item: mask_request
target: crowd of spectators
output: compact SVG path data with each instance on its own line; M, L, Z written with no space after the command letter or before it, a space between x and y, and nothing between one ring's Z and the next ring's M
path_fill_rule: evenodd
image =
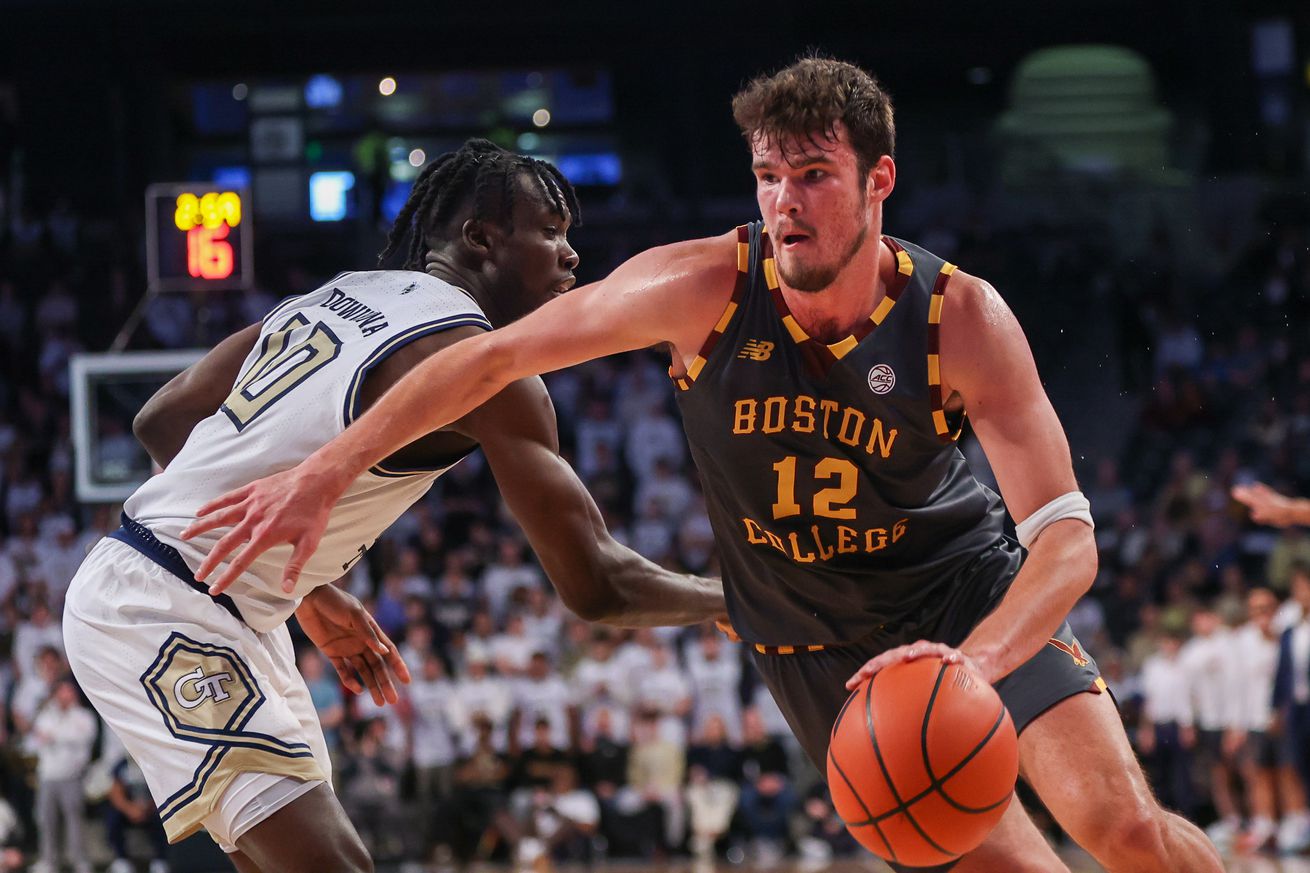
M820 859L856 851L743 651L708 627L619 632L584 623L564 612L499 498L485 465L475 453L447 474L340 583L367 603L415 673L396 707L347 694L321 656L301 638L299 659L332 750L339 795L371 849L382 858L514 859L530 866L556 858L803 855ZM1257 243L1185 271L1164 247L1149 263L1113 258L1078 232L1035 229L1059 253L1037 269L1141 295L1120 313L1119 380L1139 411L1121 448L1095 456L1079 446L1078 421L1066 421L1097 523L1101 562L1096 585L1069 618L1084 648L1097 658L1163 798L1234 846L1303 848L1310 842L1305 793L1310 720L1310 534L1253 527L1229 496L1231 485L1256 478L1310 492L1306 439L1310 434L1310 231L1292 222ZM103 349L136 300L132 265L86 262L84 240L95 233L62 201L43 211L11 210L0 229L0 798L0 870L19 868L26 853L53 871L61 848L75 870L89 867L83 823L101 818L116 872L130 869L130 853L163 871L163 849L139 775L70 683L59 628L63 594L86 549L117 523L118 507L78 503L72 489L67 362L80 349ZM656 562L698 573L716 572L713 539L660 357L646 352L589 363L548 377L565 452L588 485L614 535ZM136 345L167 348L207 344L259 317L281 293L308 290L318 270L285 275L274 292L168 297L147 311ZM1022 251L996 252L1002 238L977 228L931 231L944 254L1021 296L1038 280L1021 271ZM1054 341L1031 329L1040 361ZM144 832L130 852L128 830Z

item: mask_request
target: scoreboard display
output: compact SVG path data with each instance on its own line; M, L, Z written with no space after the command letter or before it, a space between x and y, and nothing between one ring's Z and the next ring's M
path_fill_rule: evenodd
M150 185L146 193L147 259L149 287L154 291L182 291L204 289L241 289L250 287L253 280L252 237L248 207L250 200L246 190L196 183L166 183Z

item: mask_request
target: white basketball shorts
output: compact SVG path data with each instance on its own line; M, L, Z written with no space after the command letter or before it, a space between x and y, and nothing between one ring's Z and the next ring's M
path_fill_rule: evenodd
M67 595L63 624L67 655L81 688L142 769L171 843L184 838L206 825L228 786L242 773L262 773L330 783L331 764L311 696L296 667L293 647L285 625L270 633L256 633L206 593L198 591L138 549L118 539L106 538L93 548L72 581ZM218 837L222 830L210 821L210 833Z

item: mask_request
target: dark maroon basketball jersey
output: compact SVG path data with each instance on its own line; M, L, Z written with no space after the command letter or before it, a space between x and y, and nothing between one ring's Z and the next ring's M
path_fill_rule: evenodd
M1003 537L1004 509L998 496L975 479L956 445L958 426L943 410L937 352L941 307L954 267L917 246L884 236L899 265L896 279L871 317L843 341L829 345L809 337L789 312L780 290L768 235L759 221L739 228L739 279L731 302L686 377L676 379L684 425L701 478L721 558L730 619L745 641L770 645L840 644L860 640L884 624L931 623L954 602L993 602L999 575L1014 573L1014 549L992 549ZM961 586L987 586L987 592L960 592ZM993 554L997 572L987 571Z

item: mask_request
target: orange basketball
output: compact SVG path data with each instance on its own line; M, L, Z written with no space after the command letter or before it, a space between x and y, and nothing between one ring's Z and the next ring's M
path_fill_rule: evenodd
M993 689L959 666L931 657L894 665L881 671L853 693L840 712L833 727L827 761L828 781L836 810L857 840L878 856L910 867L944 864L979 846L1003 815L1014 789L1018 771L1017 737L1010 715Z

